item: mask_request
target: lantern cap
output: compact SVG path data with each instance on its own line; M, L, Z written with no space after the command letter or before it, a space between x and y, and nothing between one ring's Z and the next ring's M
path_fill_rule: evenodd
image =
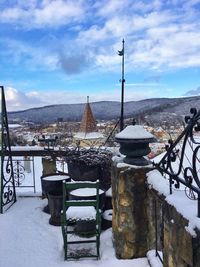
M156 138L150 133L145 130L142 126L138 125L132 125L128 126L123 130L115 136L116 141L124 140L124 141L126 140L130 142L130 141L141 142L145 142L145 141L150 143L151 142L155 142L156 140Z

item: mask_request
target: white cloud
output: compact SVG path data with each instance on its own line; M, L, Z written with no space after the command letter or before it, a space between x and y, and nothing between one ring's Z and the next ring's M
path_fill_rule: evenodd
M144 16L136 14L125 14L118 16L117 14L113 16L106 20L104 24L100 26L96 25L93 25L85 31L81 31L78 37L79 41L87 43L96 43L104 41L107 41L111 39L122 38L127 36L135 35L137 38L137 32L143 30L151 28L159 25L166 24L170 21L174 21L174 17L168 12L151 12Z
M44 26L54 26L63 25L68 23L72 20L79 20L79 17L83 15L83 10L81 4L80 6L80 1L67 1L58 0L54 1L48 1L44 4L42 8L38 9L40 8L35 9L33 13L33 17L35 25L39 27Z
M19 1L18 5L10 7L5 8L0 11L0 21L3 23L15 23L15 24L29 29L33 28L56 27L68 24L74 21L79 21L83 17L84 13L84 6L83 1L79 0L75 1L69 0L66 1L62 0L45 0L41 1L31 1L28 3L30 1Z
M108 0L104 1L101 1L95 6L98 7L97 15L108 17L112 16L115 12L115 14L125 10L128 6L130 1L126 0L123 0L123 2L120 0Z
M155 27L148 30L146 35L142 39L135 42L135 48L132 52L132 60L139 66L154 68L183 68L195 66L200 65L200 33L193 28L192 31L189 26L184 25L183 27L179 25L172 24L164 27Z
M150 1L145 1L147 2L141 1L132 1L132 8L134 11L138 11L143 13L145 12L149 12L153 10L157 10L161 9L161 8L163 5L163 1L161 0L154 0Z
M171 47L165 47L167 43L164 44L164 38L169 39L169 32L171 35L173 40L175 35L179 29L175 22L179 16L168 10L160 11L161 12L153 11L146 14L126 14L118 16L116 15L106 20L104 24L100 26L95 24L85 31L81 31L77 39L77 42L97 47L95 56L97 66L112 69L114 65L119 64L120 60L116 55L117 50L119 50L121 46L119 42L125 37L127 71L131 69L136 62L138 67L143 68L149 67L151 68L157 68L158 60L160 60L159 68L164 64L170 66L170 60L174 60L170 56L167 62L166 58L169 54L177 51L172 51ZM185 23L184 25L186 33L192 25ZM159 5L159 1L157 1L157 5Z
M10 111L18 110L22 110L35 106L40 106L44 104L43 100L41 99L39 94L30 94L19 91L16 89L11 87L7 87L6 89L5 87L5 95L7 110Z
M5 57L11 60L12 64L22 64L26 67L38 69L57 70L63 69L67 75L81 72L84 67L91 68L95 66L99 71L118 70L121 58L117 56L117 50L121 50L121 40L125 37L125 55L126 71L130 72L136 69L146 69L163 70L170 68L183 68L196 66L200 66L200 36L199 32L200 22L197 5L200 0L182 0L178 1L174 0L168 1L157 0L149 1L116 0L88 1L79 0L75 1L71 0L43 0L39 1L33 0L28 1L24 0L17 0L18 4L5 8L0 9L0 22L12 23L22 27L33 28L58 27L70 24L70 32L68 32L69 28L66 28L66 34L57 37L52 30L52 35L55 40L50 41L43 36L43 41L39 40L31 44L28 39L24 41L20 41L8 39L0 43L5 42L4 50L0 51L1 58ZM69 34L73 31L73 37ZM87 64L92 61L93 64ZM60 55L64 55L63 59ZM89 55L88 57L82 55Z
M112 90L111 89L107 89L99 91L86 91L88 90L80 91L76 90L65 91L60 89L52 91L42 91L44 92L36 91L32 91L25 93L16 89L12 87L5 87L6 105L8 111L13 111L24 110L29 108L38 107L49 105L60 104L65 104L86 103L86 96L89 95L90 97L90 102L103 101L121 101L121 91L117 85L116 88ZM159 88L150 84L149 86L144 85L142 84L138 84L139 91L135 89L136 85L126 86L125 84L125 101L129 101L134 100L134 101L148 98L156 97L157 92L161 90L162 86Z

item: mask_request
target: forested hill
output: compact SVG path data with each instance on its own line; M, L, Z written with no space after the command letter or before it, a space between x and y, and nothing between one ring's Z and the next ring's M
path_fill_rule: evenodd
M127 102L124 105L124 114L126 118L130 118L137 117L143 119L157 122L165 120L174 122L178 120L179 122L183 117L184 115L188 115L191 107L195 107L200 110L200 96L195 97L173 98L158 98ZM85 104L60 104L58 105L45 106L38 108L34 108L22 111L8 113L9 120L30 121L36 123L48 123L57 121L58 118L63 118L64 121L80 121L82 117ZM108 120L115 119L119 118L120 114L120 102L106 101L96 102L91 103L91 107L94 114L96 120Z

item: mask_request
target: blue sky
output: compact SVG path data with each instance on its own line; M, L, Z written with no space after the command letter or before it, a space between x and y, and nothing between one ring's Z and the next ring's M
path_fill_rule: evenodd
M119 80L121 76L121 58L116 52L122 48L122 39L125 38L125 101L156 97L176 97L183 96L187 91L197 89L200 85L200 0L114 0L0 0L0 71L1 85L5 85L8 110L19 110L32 107L63 103L76 103L85 102L88 94L91 102L105 100L115 100L120 101L121 93Z

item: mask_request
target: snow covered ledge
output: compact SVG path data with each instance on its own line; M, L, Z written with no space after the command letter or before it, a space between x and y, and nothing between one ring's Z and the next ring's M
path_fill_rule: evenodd
M152 215L155 218L154 206L157 201L157 223L161 224L160 218L162 214L164 220L163 231L158 231L158 249L161 244L161 240L163 240L163 266L178 267L176 266L187 267L195 267L200 266L200 218L197 217L197 200L191 200L186 197L184 190L173 190L173 194L169 195L169 186L168 182L156 169L147 174L148 178L147 180L149 189L147 194L148 202L147 214L148 218L148 246L149 250L155 248L155 219L152 220Z

